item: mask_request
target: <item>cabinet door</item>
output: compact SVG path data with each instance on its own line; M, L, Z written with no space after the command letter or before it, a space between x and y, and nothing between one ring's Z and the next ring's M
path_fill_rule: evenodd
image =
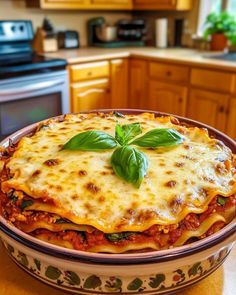
M110 106L110 99L109 80L107 79L103 79L101 80L95 80L91 82L72 84L71 89L71 93L72 97L71 98L72 112L77 112L96 109L100 109L109 108Z
M54 9L65 9L84 8L88 8L89 3L90 5L90 0L40 0L40 6L41 8Z
M91 5L95 7L96 8L113 9L111 8L122 9L127 9L132 8L132 0L91 0Z
M126 59L117 59L111 61L111 107L114 108L128 108L128 60Z
M154 80L149 82L149 95L147 103L147 108L152 110L164 112L172 114L177 115L185 116L186 111L187 93L188 90L187 87L166 83L155 81Z
M147 99L147 62L143 60L138 60L132 59L130 62L130 74L129 95L129 99L128 104L129 108L144 108L145 103Z
M192 0L134 0L134 8L137 9L143 9L150 10L154 9L159 10L188 10L192 8Z
M227 110L229 98L228 95L220 94L213 92L200 90L196 89L192 89L190 93L190 97L188 107L187 116L198 121L205 123L218 129L225 132L226 126Z
M174 9L176 6L176 1L178 0L134 0L134 8L152 9Z
M229 106L229 113L227 123L227 127L226 131L229 136L236 140L236 97L232 98L231 98Z

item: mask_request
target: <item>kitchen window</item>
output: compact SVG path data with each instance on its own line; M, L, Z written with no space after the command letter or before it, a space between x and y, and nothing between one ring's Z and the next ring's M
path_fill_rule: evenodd
M203 37L204 27L205 21L208 14L213 13L211 12L219 13L224 10L226 10L230 12L230 14L235 15L236 15L236 0L207 0L209 1L204 0L200 0L199 12L198 25L197 35L201 37L202 35Z

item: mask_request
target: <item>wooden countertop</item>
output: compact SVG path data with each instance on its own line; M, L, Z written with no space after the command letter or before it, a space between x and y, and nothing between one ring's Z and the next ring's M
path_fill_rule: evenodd
M66 292L58 290L46 285L32 277L24 271L17 266L8 256L0 242L0 295L40 295L44 294L63 295L67 294ZM223 266L221 266L218 270L202 281L193 286L186 290L177 294L181 295L197 295L195 294L208 295L210 294L215 295L236 295L236 245L233 250Z
M166 49L159 49L152 47L145 47L141 48L119 48L113 49L91 48L71 49L63 50L53 53L48 53L44 55L55 58L62 58L67 60L69 64L81 63L86 62L92 62L101 60L110 59L130 57L135 57L152 60L166 61L178 63L183 64L189 64L202 67L222 69L220 70L235 71L236 69L236 62L225 61L216 59L209 58L209 56L221 54L220 52L214 53L210 52L206 52L190 49L176 49L172 48Z

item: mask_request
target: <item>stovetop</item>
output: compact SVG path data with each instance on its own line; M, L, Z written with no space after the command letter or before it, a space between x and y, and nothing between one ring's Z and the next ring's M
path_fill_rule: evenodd
M0 21L0 79L15 77L37 73L51 72L56 70L65 69L67 64L66 60L60 59L56 59L48 58L44 56L33 53L32 42L34 34L33 29L32 22L24 20L13 20L9 21L5 20L6 21Z
M50 58L32 53L15 53L17 54L1 55L0 58L0 79L4 79L6 78L27 75L35 73L49 72L62 69L66 69L67 61L63 59L56 59Z

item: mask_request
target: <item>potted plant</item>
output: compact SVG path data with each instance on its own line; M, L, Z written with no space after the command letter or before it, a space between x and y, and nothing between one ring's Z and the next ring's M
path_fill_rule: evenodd
M227 47L228 43L228 41L230 41L232 45L236 44L236 22L235 18L225 11L224 11L219 14L213 13L212 13L208 15L205 23L206 28L204 34L204 36L207 40L211 35L211 50L213 50L217 51L223 50Z

